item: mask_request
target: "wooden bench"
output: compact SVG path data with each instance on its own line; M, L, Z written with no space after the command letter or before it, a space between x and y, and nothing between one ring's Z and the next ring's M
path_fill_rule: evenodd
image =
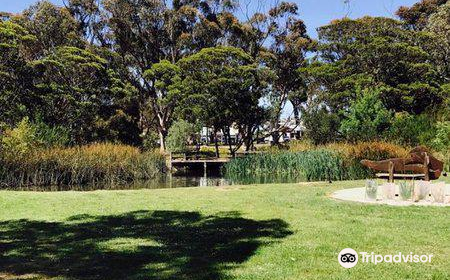
M387 178L390 183L394 182L394 179L408 179L412 180L417 179L422 179L429 182L430 178L429 173L430 171L428 166L430 161L429 156L425 152L425 157L423 165L423 173L407 174L409 173L394 173L394 165L393 161L389 162L389 173L378 173L375 175L379 178Z

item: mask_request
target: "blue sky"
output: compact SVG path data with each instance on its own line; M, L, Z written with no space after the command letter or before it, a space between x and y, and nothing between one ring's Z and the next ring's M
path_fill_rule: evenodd
M344 4L344 0L291 0L291 2L295 2L299 5L301 18L304 20L308 27L308 30L311 36L316 37L315 29L330 22L332 19L341 18L348 14L352 19L366 15L377 16L389 16L393 17L396 10L400 5L410 6L419 0L350 0L351 4L348 6ZM36 0L0 0L0 11L15 12L20 12L31 4L36 2ZM250 0L255 7L258 3L263 3L269 1L259 0ZM57 4L62 4L62 0L50 0Z

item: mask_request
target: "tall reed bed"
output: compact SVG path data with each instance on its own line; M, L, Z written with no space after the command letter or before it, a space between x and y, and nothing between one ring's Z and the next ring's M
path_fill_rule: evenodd
M237 174L246 175L269 174L299 174L306 179L310 181L315 180L341 180L345 178L342 159L336 152L323 149L315 150L300 152L284 152L260 154L256 154L241 158L236 158L225 166L225 171L227 175Z
M294 143L293 148L286 151L281 150L277 151L273 150L268 153L252 155L244 158L236 158L225 166L225 172L227 176L242 175L285 174L297 174L309 181L332 180L361 179L372 176L372 172L360 164L361 159L379 160L388 158L408 156L407 149L393 144L381 142L370 142L352 145L352 144L339 143L316 147L305 144Z
M155 152L142 153L136 148L124 145L106 144L92 144L94 145L68 148L58 148L40 149L19 155L3 155L0 159L0 184L9 188L29 186L60 185L110 184L115 185L122 184L136 180L153 178L165 170L165 161L163 156Z

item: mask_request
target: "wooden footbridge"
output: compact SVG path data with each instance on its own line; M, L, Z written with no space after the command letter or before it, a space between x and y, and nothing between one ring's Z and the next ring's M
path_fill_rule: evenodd
M181 156L170 153L168 161L169 170L173 170L174 168L189 167L194 167L203 166L205 173L207 170L208 166L220 166L230 161L232 157L224 157L220 158L212 157L205 157L203 158L196 155L190 156L186 154L182 154Z
M219 167L231 161L233 157L219 157L221 158L213 157L203 157L198 154L192 154L190 155L186 153L176 154L170 153L168 160L168 166L170 170L178 168L187 167L196 167L203 166L204 172L206 172L209 167ZM251 153L236 153L236 157L242 157Z

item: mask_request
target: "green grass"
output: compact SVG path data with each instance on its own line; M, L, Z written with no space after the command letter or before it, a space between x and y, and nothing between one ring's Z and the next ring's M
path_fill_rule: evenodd
M363 180L350 182L252 186L237 186L222 188L203 188L121 191L70 192L50 193L0 192L0 279L249 279L450 279L450 210L442 207L396 207L355 204L332 200L326 196L337 189L364 186ZM370 264L360 263L352 269L343 269L336 260L340 250L348 247L361 251L389 254L402 253L435 254L432 263Z

